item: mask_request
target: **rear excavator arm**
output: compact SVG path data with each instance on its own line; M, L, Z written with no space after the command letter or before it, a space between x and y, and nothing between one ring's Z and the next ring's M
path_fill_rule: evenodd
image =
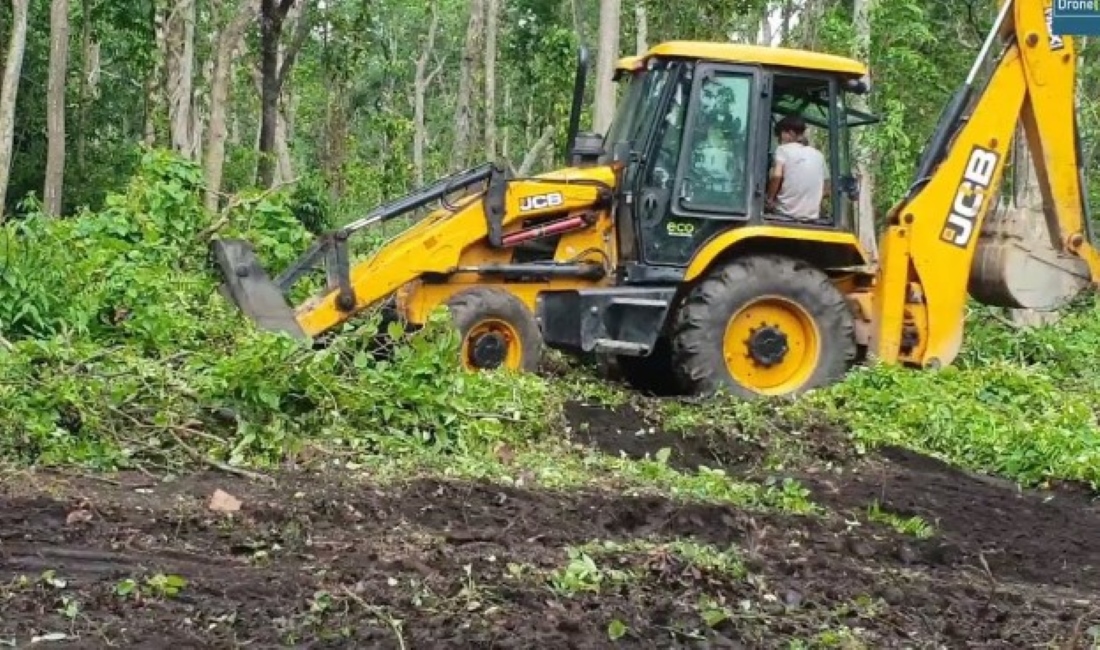
M1002 0L999 15L966 81L945 110L908 195L891 210L880 244L881 260L874 290L871 350L882 363L904 363L933 368L951 364L961 347L968 293L983 303L1015 308L1043 308L1100 280L1100 257L1092 240L1078 138L1075 96L1077 58L1073 38L1054 35L1050 25L1051 0ZM1022 125L1034 162L1043 199L1048 242L1031 241L1020 235L1034 228L990 218L1018 126ZM993 71L983 89L976 84L981 68L992 60Z

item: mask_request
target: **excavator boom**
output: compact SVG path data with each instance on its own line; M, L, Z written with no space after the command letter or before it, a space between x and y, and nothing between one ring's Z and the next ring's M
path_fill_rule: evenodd
M996 20L966 82L949 103L921 161L909 193L891 211L880 244L881 262L873 296L872 351L881 362L933 367L951 364L961 347L967 294L986 304L1016 308L1055 309L1090 284L1100 282L1100 256L1092 240L1078 137L1075 98L1077 55L1072 37L1056 35L1051 28L1051 0L1003 0ZM1037 232L1035 220L1021 222L1019 216L995 213L999 192L1019 126L1031 153L1044 203L1043 228ZM991 63L993 71L979 88L982 68Z

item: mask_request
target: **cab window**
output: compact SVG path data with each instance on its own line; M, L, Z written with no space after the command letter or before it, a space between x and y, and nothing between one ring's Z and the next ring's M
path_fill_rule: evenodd
M705 71L698 87L690 128L684 140L677 208L687 212L712 212L747 213L749 179L747 168L749 153L748 126L750 122L750 103L752 99L753 75L740 71L714 69Z

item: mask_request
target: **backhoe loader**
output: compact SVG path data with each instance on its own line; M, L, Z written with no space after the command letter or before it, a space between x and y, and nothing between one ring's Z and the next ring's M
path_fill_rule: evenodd
M932 369L952 363L962 345L967 295L985 304L1032 309L1056 309L1100 279L1100 262L1090 229L1075 108L1076 53L1073 39L1051 31L1051 0L1004 0L970 73L942 113L905 196L889 211L875 264L860 245L853 216L859 185L850 168L849 139L853 130L875 124L877 118L850 107L854 96L869 93L868 70L859 60L809 51L725 43L673 41L621 62L617 74L624 89L612 125L605 135L577 132L588 67L584 49L578 60L564 169L519 179L492 163L456 173L374 210L360 220L326 234L293 266L271 280L245 240L215 240L211 250L225 280L222 291L260 326L311 342L373 306L386 304L410 326L422 325L434 309L445 305L462 337L461 362L468 368L534 370L545 347L614 358L637 385L672 379L677 391L691 394L790 395L834 382L864 360ZM768 209L768 183L775 143L773 124L786 115L798 115L812 127L812 144L825 152L830 184L817 220L795 220ZM1033 154L1045 204L1045 237L1029 236L1036 224L1003 214L995 206L1019 126ZM440 206L362 261L350 261L349 236L439 201ZM328 285L312 299L293 308L287 298L293 284L323 263Z

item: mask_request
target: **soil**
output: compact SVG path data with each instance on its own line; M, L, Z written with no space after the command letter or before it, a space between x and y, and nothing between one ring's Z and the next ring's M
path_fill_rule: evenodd
M140 475L100 479L31 475L5 481L0 491L0 584L0 641L24 647L36 636L65 634L68 647L185 648L231 647L370 648L788 648L792 639L818 639L818 647L917 648L1088 648L1100 624L1100 511L1081 490L1032 495L901 450L891 450L837 472L816 471L801 477L832 515L796 517L663 498L590 491L555 492L473 482L420 479L382 487L346 473L283 473L271 487L222 473L201 473L162 483ZM635 411L612 413L572 404L570 413L577 442L638 455L668 447L686 472L701 465L738 467L759 460L759 449L741 440L726 451L665 432ZM547 572L568 566L567 546L606 540L625 542L642 538L655 542L692 538L724 549L733 544L747 575L709 569L669 553L645 550L592 556L601 570L632 571L628 578L604 581L598 593L554 591ZM936 527L932 538L919 539L866 519L871 502L904 516L918 515ZM174 595L161 594L144 581L156 575L178 575L188 582ZM724 604L732 616L707 626L701 614L703 598ZM214 512L207 505L217 489L241 501L236 512ZM863 645L826 644L846 629ZM618 619L627 633L612 642L607 626ZM136 580L137 590L119 594L126 579Z
M732 437L710 435L709 431L690 431L685 435L668 431L661 428L657 418L632 406L625 406L612 410L599 405L580 402L565 403L565 415L570 424L574 438L603 452L614 455L624 454L631 459L655 458L663 448L669 451L667 463L678 471L695 472L700 466L729 469L748 466L760 459L764 452L763 446Z

